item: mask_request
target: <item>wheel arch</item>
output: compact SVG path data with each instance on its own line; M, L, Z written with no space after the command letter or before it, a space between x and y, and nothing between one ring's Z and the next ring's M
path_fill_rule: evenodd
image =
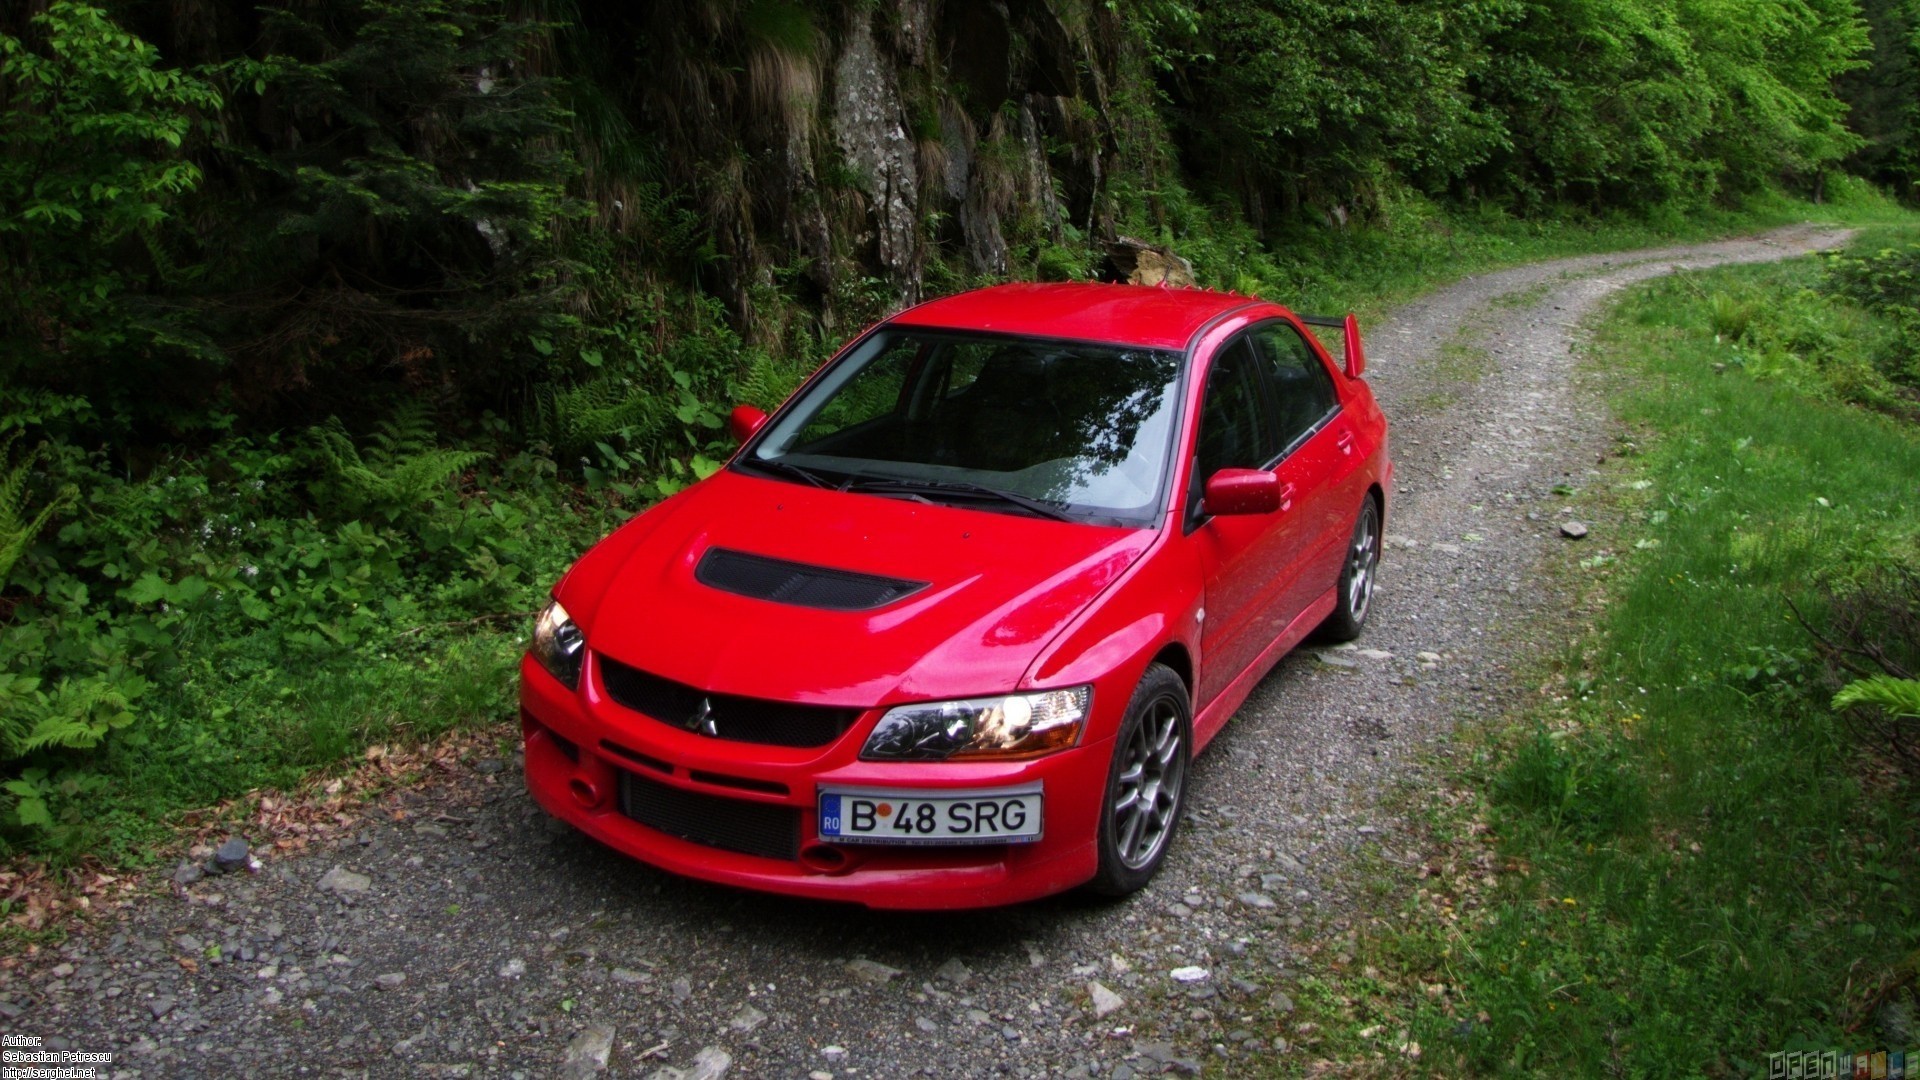
M1153 657L1149 664L1160 664L1175 672L1186 686L1190 711L1194 708L1195 678L1192 656L1184 644L1176 640L1163 645Z

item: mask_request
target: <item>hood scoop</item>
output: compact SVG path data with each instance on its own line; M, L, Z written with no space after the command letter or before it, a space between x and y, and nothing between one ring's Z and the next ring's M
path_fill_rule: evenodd
M929 583L809 565L716 547L708 549L695 568L695 579L708 587L748 597L797 606L836 611L863 611L879 608L924 589Z

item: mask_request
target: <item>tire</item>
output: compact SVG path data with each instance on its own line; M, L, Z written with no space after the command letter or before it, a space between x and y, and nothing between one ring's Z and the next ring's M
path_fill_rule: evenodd
M1316 636L1323 641L1346 642L1360 637L1370 606L1381 549L1380 517L1378 503L1370 494L1365 499L1357 517L1336 589L1336 606L1316 631Z
M1156 662L1148 668L1129 703L1117 735L1102 804L1097 841L1099 863L1096 875L1086 886L1090 892L1107 897L1121 897L1141 889L1153 878L1165 857L1184 812L1185 784L1190 766L1192 729L1187 685L1174 671Z

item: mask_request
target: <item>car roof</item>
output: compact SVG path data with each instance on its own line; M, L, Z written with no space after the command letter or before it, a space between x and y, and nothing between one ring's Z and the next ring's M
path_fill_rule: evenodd
M1202 327L1224 314L1259 302L1247 297L1197 289L1093 283L1016 283L989 287L934 300L905 311L888 322L892 325L980 331L1181 350Z

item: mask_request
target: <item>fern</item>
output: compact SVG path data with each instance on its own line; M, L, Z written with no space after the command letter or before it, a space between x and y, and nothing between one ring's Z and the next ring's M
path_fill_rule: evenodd
M45 698L45 707L30 728L20 735L12 750L18 756L49 748L86 749L99 745L109 733L125 728L135 721L134 703L143 696L149 687L146 679L115 669L101 674L75 679L63 678Z
M96 673L78 677L64 677L49 689L40 676L0 673L0 760L13 760L47 749L89 749L99 745L110 733L123 729L137 721L136 704L151 689L148 680L117 665Z
M734 400L756 406L770 412L781 404L805 378L808 372L799 365L777 360L763 350L752 350L747 367L735 381Z
M590 452L596 443L620 441L635 447L645 447L663 434L673 414L669 401L636 385L631 379L623 377L601 377L570 387L544 386L535 393L528 427L551 445L559 456L571 458Z
M4 584L7 576L34 538L54 515L72 506L78 499L78 490L71 486L63 487L52 502L42 507L29 518L26 505L27 485L30 471L47 449L42 444L13 466L0 468L0 584ZM0 442L0 463L6 462L19 435L16 431Z
M39 692L41 679L36 676L0 671L0 760L11 760L21 755L21 743L34 728L39 715L44 711L45 695Z
M482 452L435 447L434 428L424 406L409 404L372 434L364 447L358 447L336 417L309 430L311 456L320 463L326 476L317 495L328 496L351 515L378 514L391 521L420 508L445 490L449 477L485 459Z
M1854 681L1839 691L1833 698L1832 708L1841 710L1857 706L1878 706L1892 716L1916 719L1920 719L1920 680L1881 675Z

